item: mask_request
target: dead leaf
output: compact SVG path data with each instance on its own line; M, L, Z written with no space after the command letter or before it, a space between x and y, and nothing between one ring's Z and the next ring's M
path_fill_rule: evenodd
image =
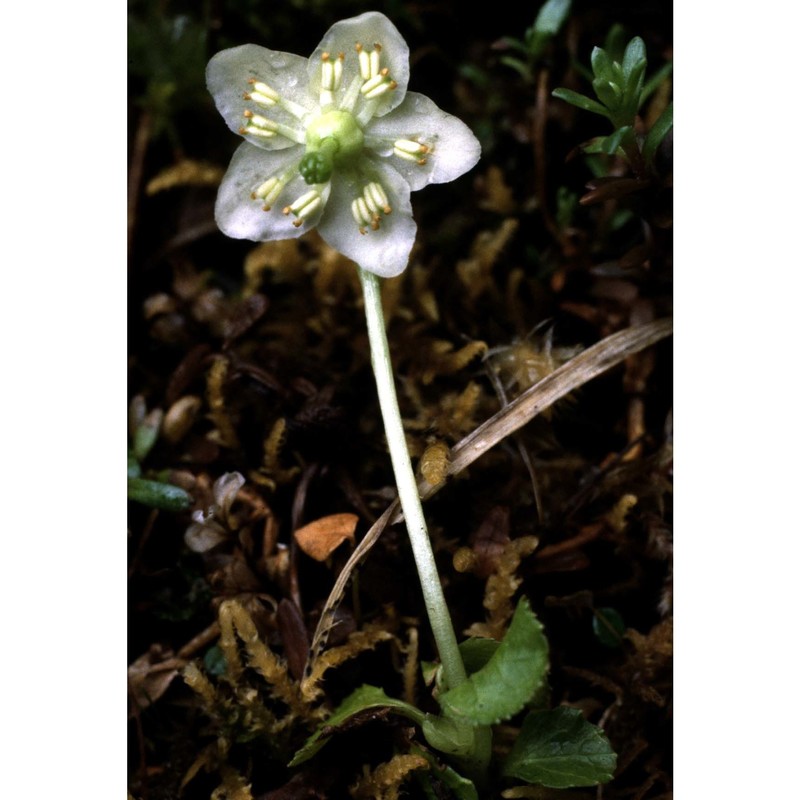
M186 662L184 659L170 657L160 660L161 653L148 651L133 662L128 668L128 677L130 690L140 711L155 702L163 695Z
M358 522L357 515L349 513L342 513L323 517L296 530L294 535L298 545L306 554L318 561L323 561L328 558L333 551L347 539L353 544L355 540L355 529Z

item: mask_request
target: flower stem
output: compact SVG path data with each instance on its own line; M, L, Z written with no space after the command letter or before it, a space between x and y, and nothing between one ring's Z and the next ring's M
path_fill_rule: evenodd
M467 677L437 570L402 424L397 400L381 302L380 283L378 276L359 267L359 274L363 288L366 317L373 367L385 431L399 496L421 584L423 596L442 666L443 685L451 689L464 682Z

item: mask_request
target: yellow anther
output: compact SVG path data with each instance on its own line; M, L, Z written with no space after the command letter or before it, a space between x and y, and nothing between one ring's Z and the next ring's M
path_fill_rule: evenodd
M274 102L277 102L280 98L279 93L266 84L256 79L248 79L248 84L252 85L254 90L268 98Z
M374 214L381 212L385 214L391 214L391 209L388 198L382 186L376 182L372 182L365 187L363 196L370 211Z
M274 122L265 117L251 113L245 113L244 116L250 119L251 124L269 131L275 132L277 129L277 123Z
M376 48L370 55L370 72L371 76L377 75L380 70L380 50Z
M271 210L272 205L277 199L284 187L286 182L285 180L277 177L272 177L259 186L251 195L252 199L263 200L263 210L267 211Z
M321 56L322 63L321 68L320 105L323 107L333 104L334 100L333 92L340 88L343 69L343 64L344 54L341 52L336 60L332 60L329 52L323 52Z
M244 99L254 102L262 106L267 107L275 105L280 99L280 95L273 89L263 82L251 78L247 81L253 88L252 92L248 92L243 95Z
M329 54L326 52L322 54L321 85L323 90L331 91L334 87L334 75L333 64L331 63Z
M356 50L358 54L361 78L366 82L371 76L370 54L363 49L361 43L356 43Z
M355 220L359 226L369 225L372 217L365 201L363 197L358 197L351 203L351 211Z
M292 224L296 227L302 226L303 221L313 214L321 207L323 203L321 195L315 190L310 190L297 199L290 205L283 209L284 216L293 213L297 218Z
M427 145L411 140L401 139L394 142L394 146L393 150L395 155L406 160L413 161L420 165L427 164L427 159L423 157L433 149Z
M364 83L360 90L363 95L367 96L377 88L382 87L386 87L386 77L380 74L377 74Z
M359 231L362 235L367 232L366 226L375 231L379 230L381 221L381 215L390 214L392 210L386 192L378 182L372 182L364 187L362 194L351 202L351 211L354 218L359 227Z
M397 84L394 80L388 83L382 83L367 91L362 87L362 92L364 95L365 99L371 100L379 97L388 91L393 90L397 88ZM384 80L383 76L378 75L378 79Z
M340 52L336 60L333 65L334 76L333 80L334 82L334 89L338 89L340 87L343 73L343 64L345 56L344 52Z
M264 138L271 138L277 135L275 131L274 131L252 125L248 125L239 129L239 133L242 135L248 134Z

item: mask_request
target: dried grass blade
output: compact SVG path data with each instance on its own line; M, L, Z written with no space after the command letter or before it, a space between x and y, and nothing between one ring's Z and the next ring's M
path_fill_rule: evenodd
M588 348L527 390L453 447L447 473L449 477L459 473L487 451L522 427L561 398L635 354L669 336L673 329L672 317L619 331ZM307 676L325 644L333 623L334 615L352 573L366 556L387 526L403 519L396 499L370 529L356 548L340 573L326 602L313 638L306 672ZM425 500L440 490L446 482L433 486L422 478L418 483L421 498Z

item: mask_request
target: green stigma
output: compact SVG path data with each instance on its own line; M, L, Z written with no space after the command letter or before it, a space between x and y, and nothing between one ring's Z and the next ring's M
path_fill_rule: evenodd
M306 151L300 162L298 169L305 182L310 185L324 183L330 180L333 170L334 155L340 147L334 138L327 138L320 143L318 150Z

